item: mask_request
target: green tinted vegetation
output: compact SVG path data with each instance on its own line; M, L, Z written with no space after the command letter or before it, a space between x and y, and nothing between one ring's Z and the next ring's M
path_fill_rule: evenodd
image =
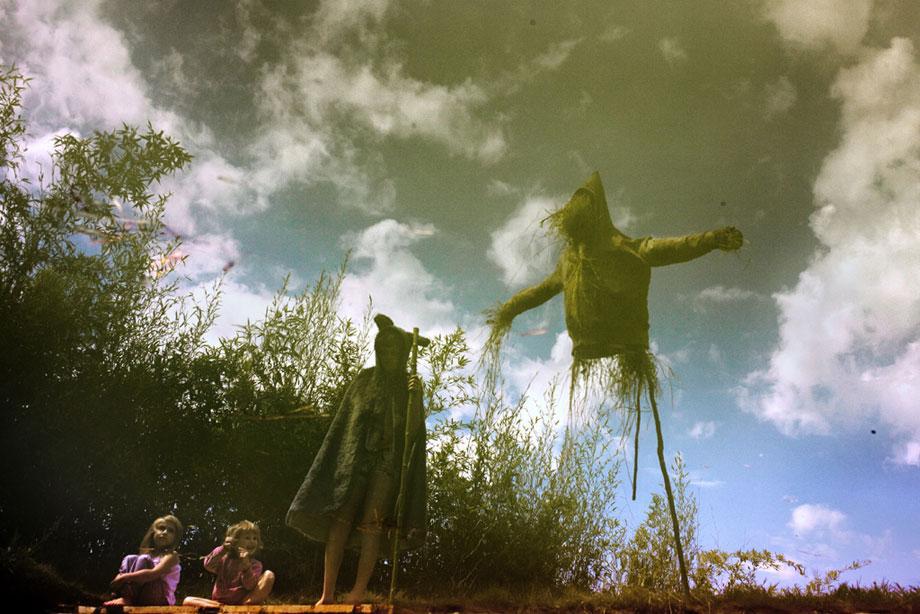
M181 146L151 127L57 138L53 168L37 183L28 182L20 167L25 126L18 113L24 80L13 70L3 72L0 90L0 453L5 470L0 475L0 570L3 586L20 585L38 560L52 565L67 579L102 593L123 555L135 550L146 525L157 515L175 512L186 524L180 594L202 593L210 582L197 560L221 540L226 526L244 517L259 522L266 547L262 558L277 573L277 598L300 602L319 594L323 551L284 526L284 514L313 458L345 388L369 355L369 321L352 322L337 315L339 291L346 265L296 294L283 285L262 320L242 326L235 336L210 346L204 340L220 306L220 285L202 302L181 293L170 263L179 242L168 239L161 220L167 197L155 195L158 179L180 170L191 160ZM645 520L631 532L617 517L614 495L618 481L618 426L595 420L561 440L553 387L535 417L480 384L469 373L470 357L462 329L438 338L421 354L429 419L429 528L426 546L402 555L401 587L407 596L430 600L446 596L502 602L663 608L677 599L678 577L669 517L661 495L654 496ZM759 584L754 569L797 565L769 552L702 551L697 544L697 507L680 457L673 465L676 501L697 598L707 600L721 593L752 599L778 594L776 588ZM796 594L803 599L840 592L837 574L814 580ZM471 407L470 420L453 419L448 408ZM375 587L382 592L388 579L388 565L380 565ZM61 598L79 598L78 590L69 585ZM878 589L887 600L898 591Z

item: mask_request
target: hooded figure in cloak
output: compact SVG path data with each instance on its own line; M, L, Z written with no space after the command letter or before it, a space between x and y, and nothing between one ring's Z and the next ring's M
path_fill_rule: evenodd
M311 539L325 544L323 593L317 605L333 603L336 580L346 547L360 550L355 586L345 600L355 604L362 600L378 557L390 552L398 534L400 549L413 548L423 544L426 524L426 434L421 394L412 394L413 407L407 407L411 391L422 391L419 377L406 375L413 335L396 326L389 317L379 313L374 319L379 329L375 341L376 365L359 372L349 386L309 471L287 512L286 523ZM407 439L410 443L410 464L405 478L406 489L402 526L396 527L396 505L404 446ZM418 346L429 345L429 339L418 337ZM409 436L405 432L408 408Z
M664 457L655 395L659 389L655 361L649 350L649 315L647 303L652 268L689 261L715 250L734 251L742 246L743 234L732 226L676 238L632 238L619 231L612 222L600 176L596 171L564 206L546 219L566 244L554 271L542 282L519 292L488 315L491 332L486 348L490 361L488 377L493 384L497 376L501 342L510 330L513 319L521 313L539 306L559 293L563 292L566 327L573 343L573 360L570 387L570 419L573 411L575 393L579 383L598 388L621 408L634 408L635 416L627 414L626 429L634 422L637 456L641 401L644 391L652 407L659 438L659 457L674 523L684 587L688 590L675 512ZM633 499L636 478L633 474Z

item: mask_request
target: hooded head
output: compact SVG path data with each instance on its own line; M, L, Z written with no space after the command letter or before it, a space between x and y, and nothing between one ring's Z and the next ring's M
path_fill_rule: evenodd
M548 218L555 229L565 238L570 241L587 242L595 239L604 240L613 235L625 236L614 226L609 212L604 189L599 173L595 171L588 179L582 187L578 188L569 201L561 208Z
M411 350L412 340L412 333L396 326L390 318L383 314L378 314L373 318L379 330L374 343L377 367L388 373L404 373ZM426 337L418 336L417 340L419 347L426 347L430 342Z

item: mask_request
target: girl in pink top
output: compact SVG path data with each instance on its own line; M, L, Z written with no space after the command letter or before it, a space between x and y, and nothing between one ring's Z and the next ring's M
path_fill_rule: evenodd
M262 603L270 594L274 581L274 573L263 569L262 563L252 557L263 547L258 526L247 519L228 527L224 544L214 549L204 560L204 568L216 576L211 599L188 597L183 601L183 605L192 605L200 607L214 607L224 604L233 605Z
M154 520L141 542L138 554L127 555L123 560L117 574L110 585L119 597L106 602L105 605L134 605L138 606L159 605L175 605L175 589L180 579L181 567L176 549L182 536L183 528L178 518L172 515L167 515Z

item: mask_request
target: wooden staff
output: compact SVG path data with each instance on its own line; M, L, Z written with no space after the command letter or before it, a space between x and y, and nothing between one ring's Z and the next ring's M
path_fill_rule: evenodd
M392 568L388 604L392 605L396 587L398 572L398 561L400 530L404 520L408 470L414 450L414 446L410 447L410 443L413 435L411 427L413 410L416 396L420 391L410 389L408 396L405 430L399 489L396 504L396 525L393 543L391 562ZM412 334L411 356L410 363L410 378L416 377L417 373L418 339L419 329L414 326Z

